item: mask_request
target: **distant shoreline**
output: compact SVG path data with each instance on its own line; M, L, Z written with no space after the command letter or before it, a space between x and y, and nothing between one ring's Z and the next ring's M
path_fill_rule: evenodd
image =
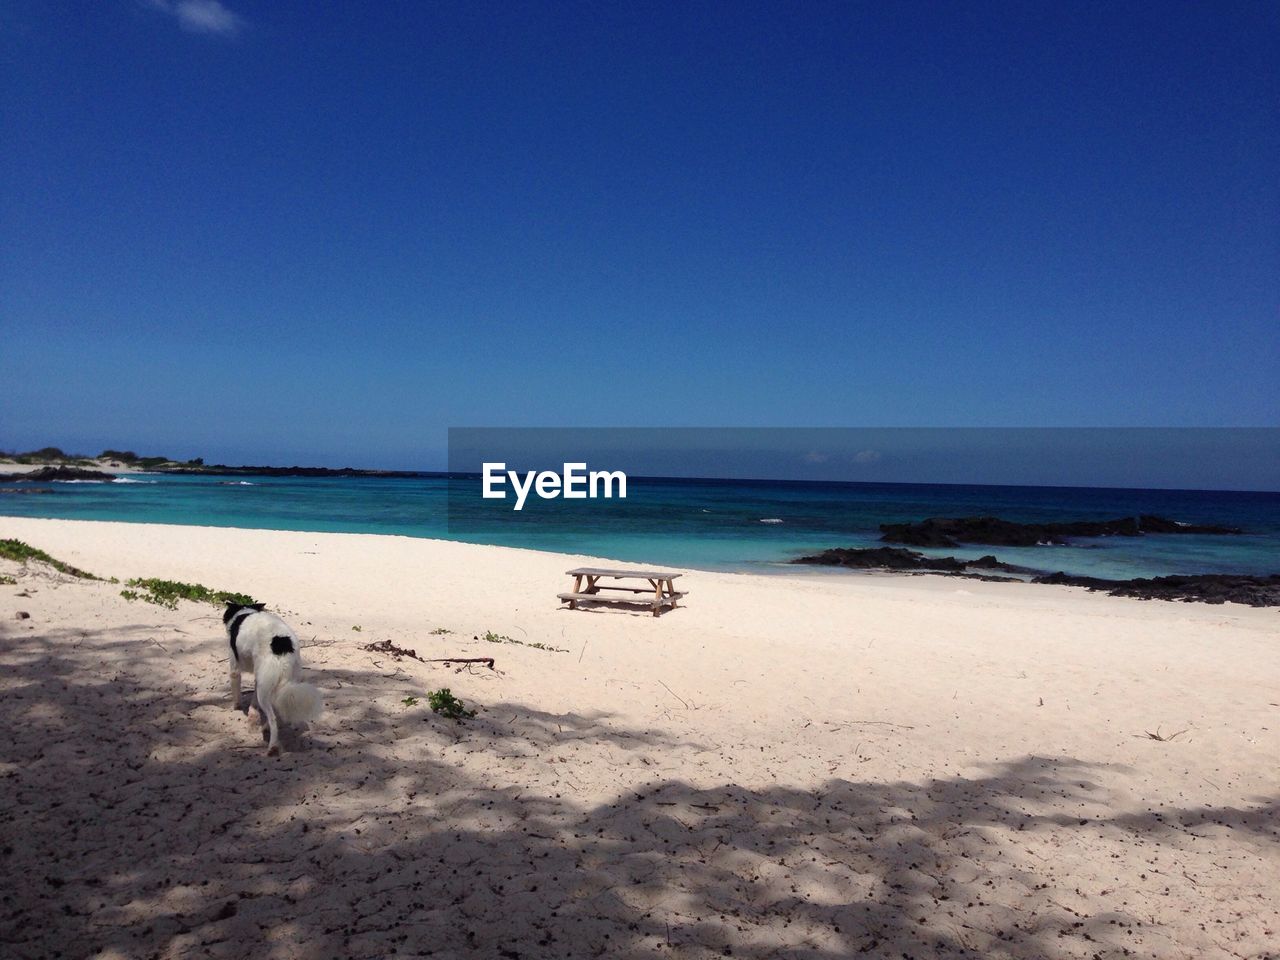
M476 479L482 476L481 472L468 470L415 470L344 467L205 464L203 458L175 460L160 456L140 457L129 451L108 450L94 457L66 453L51 447L27 453L0 453L0 480L22 480L18 475L55 467L73 467L113 474L153 473L179 475L235 476L389 478L394 479L436 478ZM1280 490L1227 488L1124 486L1083 484L987 483L893 480L860 480L751 477L667 476L628 472L628 480L641 485L672 482L693 485L727 485L749 487L782 485L799 489L847 489L897 487L925 490L1020 490L1065 491L1181 493L1271 497L1280 496Z
M414 471L383 470L346 467L337 468L323 467L246 465L236 466L221 464L208 465L191 461L165 461L158 458L146 458L150 462L99 457L67 457L38 460L24 457L20 459L0 458L0 481L37 481L45 478L33 475L55 471L73 472L87 479L96 474L103 480L116 475L147 473L173 475L312 477L369 477L408 478L446 475Z
M287 477L358 477L413 478L428 476L445 476L445 474L435 474L419 471L378 470L347 467L338 468L291 466L287 467L210 465L201 466L159 467L147 472L177 475L214 475L237 476L245 475Z

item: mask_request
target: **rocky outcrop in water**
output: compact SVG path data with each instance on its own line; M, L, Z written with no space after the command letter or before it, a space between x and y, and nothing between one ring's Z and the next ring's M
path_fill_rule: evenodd
M0 487L0 494L32 495L49 494L54 493L54 490L48 487Z
M1216 604L1234 602L1256 607L1280 606L1280 574L1261 576L1207 574L1197 575L1174 575L1161 577L1118 580L1071 575L1060 572L1034 578L1032 582L1084 587L1092 591L1104 591L1112 595L1146 600L1157 599Z
M862 569L910 570L952 573L964 573L967 569L992 570L1017 570L1013 566L1000 562L993 556L985 556L977 560L967 561L952 557L928 557L918 552L901 548L882 547L878 548L833 548L818 554L798 558L790 562L795 564L837 566Z
M1260 576L1213 574L1184 575L1116 580L1056 572L1032 577L1032 583L1083 587L1092 591L1105 591L1111 595L1145 600L1156 599L1217 604L1232 602L1258 607L1280 606L1280 574ZM981 571L1006 571L1025 575L1034 571L1002 562L992 555L969 561L953 557L932 557L904 548L881 547L877 548L836 548L791 560L793 564L831 566L870 570L913 571L988 580L1021 579L987 574Z
M1140 536L1147 534L1241 534L1240 528L1182 523L1155 515L1143 515L1100 521L1084 521L1061 523L1018 523L995 517L931 518L917 523L881 524L882 541L921 547L954 547L965 543L1007 546L1031 546L1067 543L1071 537Z
M43 467L33 471L21 473L0 474L0 481L11 482L45 482L59 480L100 480L109 481L115 479L115 475L102 471L72 466L61 465Z

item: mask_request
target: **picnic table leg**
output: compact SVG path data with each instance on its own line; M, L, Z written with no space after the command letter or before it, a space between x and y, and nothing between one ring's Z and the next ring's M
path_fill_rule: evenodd
M674 609L678 606L678 601L674 589L672 579L666 579L665 584L666 590L669 597L671 607Z
M575 579L573 591L575 594L581 592L582 579L582 575L580 574L575 576ZM570 610L576 610L577 606L577 600L571 600L568 603Z
M653 616L657 618L660 614L663 601L662 582L654 579L649 579L649 583L654 587L655 593L655 597L653 603Z
M587 575L588 584L586 590L587 593L597 593L599 589L597 583L600 577L598 576Z

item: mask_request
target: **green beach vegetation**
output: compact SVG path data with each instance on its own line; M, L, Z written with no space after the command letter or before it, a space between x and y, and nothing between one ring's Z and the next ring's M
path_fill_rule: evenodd
M57 559L42 550L16 539L0 539L0 558L11 560L26 564L34 561L45 564L61 573L82 579L97 580L101 578Z
M175 610L179 600L220 605L230 602L246 605L254 603L253 598L246 594L212 589L203 585L151 578L134 578L126 581L126 589L121 591L121 596L130 601L139 600Z
M540 642L527 642L515 639L506 635L500 635L490 630L481 637L477 636L473 638L491 643L517 645L545 651L567 653L567 649L554 647Z
M475 709L470 710L466 709L465 704L451 693L448 687L427 693L428 704L432 712L457 721L474 717L476 713Z

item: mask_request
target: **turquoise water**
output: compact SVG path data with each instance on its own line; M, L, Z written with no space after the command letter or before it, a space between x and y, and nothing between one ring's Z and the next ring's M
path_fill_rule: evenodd
M1280 494L1260 493L1074 488L629 479L627 500L534 501L515 514L508 502L480 500L478 482L430 475L408 478L302 478L139 475L123 481L53 483L50 495L0 494L0 515L298 530L394 534L523 547L674 566L714 569L780 570L790 558L829 547L877 545L879 524L945 516L992 514L1017 521L1104 519L1150 512L1186 522L1223 524L1245 528L1245 536L1158 536L1082 540L1070 546L1022 548L983 547L924 552L970 557L993 553L1005 561L1037 569L1122 578L1180 573L1280 573Z

